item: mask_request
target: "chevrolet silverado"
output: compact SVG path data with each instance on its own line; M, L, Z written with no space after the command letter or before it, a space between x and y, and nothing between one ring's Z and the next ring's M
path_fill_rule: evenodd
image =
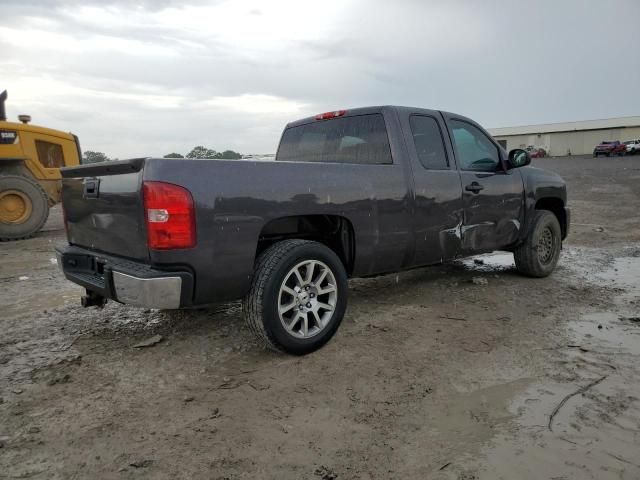
M337 331L347 307L348 278L372 276L440 263L459 257L498 250L513 251L517 270L531 277L545 277L553 271L571 223L564 182L557 174L529 166L531 159L525 150L506 151L477 123L458 114L417 108L382 106L329 112L287 124L274 161L142 158L63 168L63 203L68 244L57 248L58 261L67 279L86 288L83 306L103 306L108 298L126 304L163 309L186 308L242 299L245 320L253 332L270 347L294 354L306 354L324 345Z

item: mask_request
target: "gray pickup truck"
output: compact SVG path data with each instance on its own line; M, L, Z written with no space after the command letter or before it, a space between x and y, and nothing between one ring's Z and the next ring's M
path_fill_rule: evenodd
M293 354L307 354L325 344L338 329L347 305L348 278L378 275L439 263L459 257L498 250L513 251L518 271L535 278L549 275L556 265L570 222L565 182L556 174L528 166L530 158L524 150L505 151L480 125L465 117L447 112L404 107L384 106L329 112L287 124L274 161L139 158L63 169L63 204L69 244L57 249L58 261L67 279L86 288L83 306L102 306L107 298L133 305L164 309L188 308L243 298L244 316L249 326L267 345Z

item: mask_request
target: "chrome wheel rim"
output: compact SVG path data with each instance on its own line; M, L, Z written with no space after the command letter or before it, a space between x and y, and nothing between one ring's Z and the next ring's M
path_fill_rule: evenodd
M554 252L554 244L553 233L550 228L546 227L543 231L540 236L538 240L538 246L537 251L540 262L544 264L548 264L551 260L553 256Z
M285 276L280 288L278 298L278 312L281 323L287 332L294 337L304 339L313 337L325 329L329 323L335 310L338 297L337 286L334 274L326 264L317 260L306 260L295 265Z

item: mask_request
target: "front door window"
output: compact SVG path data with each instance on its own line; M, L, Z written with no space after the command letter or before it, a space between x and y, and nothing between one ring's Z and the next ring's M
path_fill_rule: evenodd
M492 141L481 131L476 127L469 123L459 120L451 120L450 124L460 168L463 170L482 171L495 171L500 163L500 159L498 149Z

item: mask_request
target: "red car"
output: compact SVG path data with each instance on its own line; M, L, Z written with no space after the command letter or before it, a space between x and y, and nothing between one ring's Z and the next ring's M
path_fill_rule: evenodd
M529 146L525 149L529 154L530 158L539 158L546 157L547 153L545 149L540 147Z
M598 157L600 155L605 155L608 157L612 155L616 155L623 156L626 152L626 145L619 141L603 141L598 145L594 148L593 155L594 157Z

